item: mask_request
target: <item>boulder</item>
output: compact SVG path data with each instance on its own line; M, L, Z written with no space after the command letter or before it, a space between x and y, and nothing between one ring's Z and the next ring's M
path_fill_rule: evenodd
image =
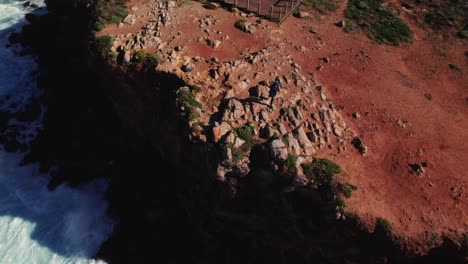
M284 124L282 123L281 122L278 126L278 129L281 134L281 135L285 135L287 132L287 130Z
M222 122L221 125L213 127L212 134L213 132L213 140L214 142L218 142L224 135L232 129L232 127L226 122Z
M274 136L279 136L279 132L275 129L269 125L267 125L262 129L261 134L262 138L269 139L273 137Z
M288 147L290 152L294 153L297 156L301 154L301 150L300 145L297 139L295 138L294 137L292 133L288 133L286 136Z
M186 64L182 65L181 70L184 72L190 72L194 70L195 66L195 64L191 62L187 62L189 63L184 63Z
M233 98L230 98L228 104L227 109L225 109L225 114L228 113L228 118L231 119L237 119L241 117L245 114L245 111L243 106L241 102Z
M263 99L268 99L269 97L269 88L267 86L261 85L257 85L259 86L254 87L252 91L252 95Z
M134 14L130 14L126 16L122 22L125 24L130 25L131 25L135 24L136 20L136 16Z
M288 153L287 148L285 144L282 140L278 139L275 139L269 143L270 154L272 159L277 160L283 160L287 158Z

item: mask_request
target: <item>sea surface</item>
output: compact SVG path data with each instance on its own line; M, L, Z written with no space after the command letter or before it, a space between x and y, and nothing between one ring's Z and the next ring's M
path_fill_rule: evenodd
M106 213L108 205L104 198L104 193L108 185L104 179L78 188L71 188L65 185L61 185L51 192L47 190L49 175L38 173L38 166L34 164L19 166L24 153L7 153L0 146L0 264L104 263L103 261L93 259L102 243L110 236L115 222ZM21 108L29 99L40 95L40 90L36 87L37 65L33 56L20 56L18 51L22 48L18 46L6 47L9 35L15 31L19 31L26 22L23 16L34 9L23 7L23 1L11 0L0 0L0 99L6 96L11 96L10 102L14 102L0 107L9 107L14 111ZM32 140L42 128L42 114L40 119L33 122L18 124L13 120L11 125L20 125L21 133L26 136L22 140ZM34 13L47 13L43 1L34 0L30 1L40 6Z

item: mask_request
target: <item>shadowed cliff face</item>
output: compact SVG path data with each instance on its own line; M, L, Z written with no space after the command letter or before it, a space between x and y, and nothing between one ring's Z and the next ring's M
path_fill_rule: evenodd
M378 229L372 234L365 233L350 217L345 221L336 221L327 211L327 207L320 194L313 190L305 188L288 193L282 192L284 180L272 170L265 146L259 145L254 148L251 160L255 165L245 178L231 178L226 184L216 181L207 160L217 159L206 152L207 146L188 143L185 137L187 129L181 121L174 103L174 91L183 85L182 81L170 74L139 68L127 70L113 68L89 51L88 9L83 5L87 1L48 0L53 13L41 18L34 18L34 23L25 29L23 40L39 55L41 66L41 84L44 89L44 102L48 108L46 130L37 140L27 161L40 161L45 172L52 165L59 165L61 170L50 184L51 189L64 180L74 186L100 176L108 176L112 182L107 194L110 204L110 213L120 221L113 235L102 247L99 256L113 263L316 263L426 263L433 262L462 263L463 253L448 242L425 257L408 257L393 244L384 230ZM235 186L236 194L231 191L230 186Z

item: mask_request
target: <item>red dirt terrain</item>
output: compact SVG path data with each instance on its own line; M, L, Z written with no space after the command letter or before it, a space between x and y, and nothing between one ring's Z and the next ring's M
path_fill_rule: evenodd
M234 13L220 8L213 10L204 9L199 2L188 2L171 10L172 24L162 28L162 39L167 42L167 48L183 46L182 55L206 58L215 57L222 61L239 58L240 54L247 51L252 52L263 48L278 47L274 56L289 55L301 68L303 72L313 76L326 88L326 92L351 128L361 137L370 150L364 157L351 147L345 152L321 151L318 155L329 158L339 164L345 173L340 176L359 188L347 202L349 213L355 215L372 231L376 217L384 218L391 224L394 234L405 248L413 252L422 253L441 242L442 234L456 239L468 229L467 193L468 183L468 83L466 75L468 68L468 57L463 54L468 50L467 41L427 30L403 12L400 16L414 30L414 43L398 47L379 45L368 38L364 32L358 30L348 34L334 24L342 19L346 2L334 13L322 16L314 15L309 19L290 17L280 25L264 20L254 34L248 34L235 28L234 24L240 17ZM224 40L218 48L212 48L202 41L195 40L204 33L197 20L211 14L219 23L209 26L210 34ZM110 26L99 34L120 35L135 32L135 28L144 23L139 21L135 25L122 28ZM265 76L273 71L276 76L292 71L287 67L277 67L273 59L263 69ZM415 173L409 164L428 163L423 174ZM200 81L208 74L206 65L197 66L194 71L200 73ZM149 2L132 0L129 7ZM457 65L460 71L449 68L450 63ZM207 98L219 94L208 90ZM312 27L316 33L311 33L304 27ZM256 21L257 17L246 17L248 21ZM292 93L296 90L288 90L283 93Z

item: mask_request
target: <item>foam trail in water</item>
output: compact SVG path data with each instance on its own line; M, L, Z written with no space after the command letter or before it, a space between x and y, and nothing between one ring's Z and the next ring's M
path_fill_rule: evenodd
M20 154L11 154L0 151L0 264L57 264L66 263L75 264L104 262L91 259L105 239L112 233L113 221L106 215L107 203L102 196L108 184L104 181L97 181L79 188L70 188L66 186L59 186L53 193L47 190L48 179L47 175L38 175L36 165L30 165L22 167L16 166L21 159ZM39 92L36 86L35 73L37 67L32 56L18 56L15 52L15 48L5 48L8 37L13 31L17 31L25 24L24 15L31 10L22 7L23 2L15 0L0 0L0 98L6 95L12 95L14 100L20 107L31 98L37 96ZM36 131L41 125L41 120L27 124L28 133ZM31 1L43 7L42 1Z

